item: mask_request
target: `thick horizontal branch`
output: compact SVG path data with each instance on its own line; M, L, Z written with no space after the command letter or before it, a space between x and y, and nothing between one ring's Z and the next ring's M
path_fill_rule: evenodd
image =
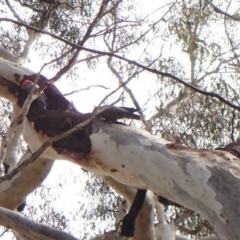
M199 213L212 224L221 239L233 239L240 234L239 229L240 219L238 214L235 214L236 208L240 203L240 194L238 190L240 186L240 182L239 159L230 153L217 150L212 151L204 150L192 149L173 144L169 144L165 141L151 135L142 130L131 127L107 123L106 124L94 119L92 128L97 130L91 134L92 150L86 160L82 159L78 163L85 169L96 174L101 175L110 176L123 184L140 189L149 189L155 193L180 204L190 209Z

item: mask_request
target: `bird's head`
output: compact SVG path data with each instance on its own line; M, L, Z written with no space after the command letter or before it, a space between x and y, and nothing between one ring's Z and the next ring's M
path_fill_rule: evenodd
M24 89L30 88L29 87L34 85L33 82L28 79L24 80L21 84L21 87Z

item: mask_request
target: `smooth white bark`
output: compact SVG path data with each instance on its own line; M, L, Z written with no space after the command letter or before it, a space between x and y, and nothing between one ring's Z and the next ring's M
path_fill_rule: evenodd
M143 240L147 239L152 240L156 239L155 233L154 220L154 214L155 202L152 195L149 192L146 196L146 198L143 206L137 217L135 224L134 239ZM105 181L115 190L126 199L127 199L129 208L134 200L135 196L136 196L137 190L121 184L112 178L110 177L103 177L104 181Z
M19 155L18 151L20 140L22 136L23 127L23 123L19 125L11 141L8 145L6 152L5 160L1 159L0 160L3 160L5 164L7 164L9 167L8 172L12 171L17 165L19 161ZM13 109L13 117L15 118L17 115L19 111L19 110L14 104Z
M25 201L26 196L36 189L42 182L47 176L50 171L54 161L42 158L38 158L34 163L30 164L12 178L8 180L1 181L0 186L0 206L6 208L13 210L17 208L21 204ZM28 153L25 157L26 158L30 157Z
M160 234L159 239L164 240L175 240L175 237L176 227L174 223L175 222L169 223L167 223L165 216L164 209L162 205L163 204L157 203L156 206L156 211L159 224L158 225L160 226L158 226L160 230L159 233Z

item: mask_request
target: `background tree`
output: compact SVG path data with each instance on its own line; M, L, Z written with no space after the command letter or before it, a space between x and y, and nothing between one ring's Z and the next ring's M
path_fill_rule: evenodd
M239 52L238 27L240 19L238 15L239 7L236 1L218 1L213 3L209 1L168 1L159 3L148 1L148 4L130 1L11 1L1 1L0 38L1 45L0 54L2 58L22 65L38 71L44 66L41 72L53 82L66 94L77 88L82 91L69 96L79 110L84 112L91 111L90 107L97 105L103 97L120 85L123 92L121 104L134 107L140 111L141 123L131 123L165 139L187 147L204 148L213 148L237 141L238 137L239 113L230 103L239 106L238 91ZM45 199L40 206L29 201L24 214L52 227L69 232L80 239L94 237L106 230L110 235L105 234L99 237L111 237L110 229L114 227L114 216L122 201L116 191L131 202L135 193L133 189L124 187L108 178L100 179L85 172L86 188L79 198L75 195L69 202L78 201L78 207L71 213L62 211L56 206L59 199L54 200L55 189L66 191L66 186L73 184L80 185L82 177L76 176L72 183L69 176L73 170L69 170L62 181L43 186L35 192L36 202L40 202L39 198ZM196 213L187 218L182 217L184 209L167 206L165 210L168 223L175 223L182 235L202 238L215 233L211 226ZM8 149L4 162L10 166L8 173L18 164L19 156L27 149L20 139L20 129ZM11 121L15 115L10 103L2 99L1 126L1 135L4 136ZM155 229L160 228L161 237L157 234L151 238L163 239L165 230L174 224L163 224L162 207L158 205L155 215ZM180 78L200 91L195 91L165 74L151 74L135 63L141 64L148 67ZM134 61L130 63L111 56L106 56L103 51L115 54ZM92 53L75 48L72 44L102 51ZM205 92L215 92L225 98L227 103L212 97ZM119 93L107 98L108 103L116 101L119 97ZM138 227L136 239L145 239ZM52 167L50 163L45 172L45 178ZM144 207L151 205L151 196ZM92 86L87 92L83 91L86 86ZM92 199L89 203L80 199ZM86 99L91 99L90 104L86 104Z

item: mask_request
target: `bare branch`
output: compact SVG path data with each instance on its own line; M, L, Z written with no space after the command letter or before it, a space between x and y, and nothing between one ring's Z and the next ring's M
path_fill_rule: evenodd
M0 57L4 59L12 62L16 62L17 57L16 56L12 54L8 51L2 46L0 46Z
M28 33L28 38L25 45L23 50L20 55L16 60L16 62L23 65L24 66L30 51L33 44L37 38L37 37L41 34L32 30L29 30ZM45 30L47 26L49 21L52 14L55 9L55 4L51 5L44 16L43 15L41 30Z
M135 227L135 231L134 238L137 239L145 239L149 236L149 239L156 239L155 234L153 222L153 212L155 203L151 194L147 194L144 204L136 220ZM130 187L122 184L115 180L114 178L105 176L101 178L106 182L116 191L121 195L128 201L129 205L133 203L136 193L136 189Z
M20 126L27 114L30 106L32 102L33 101L40 96L43 90L44 89L41 89L35 93L34 92L36 83L37 83L39 77L42 70L45 66L44 64L39 73L38 73L34 82L34 86L31 90L28 96L19 112L16 117L12 122L10 126L4 139L3 139L1 144L0 161L3 161L5 157L7 149L9 144L12 140L17 130Z
M33 164L30 164L24 168L10 180L6 179L0 185L0 206L9 209L14 210L27 199L25 198L38 187L48 175L55 161L44 158L39 157ZM31 153L27 152L21 160L20 162L23 162L31 156Z
M216 13L218 13L222 14L227 17L235 21L240 21L240 15L231 15L226 12L222 11L221 9L217 7L209 0L206 1L213 7L213 8Z
M88 90L92 88L97 87L106 89L110 89L102 85L93 85L85 88L80 88L82 89L72 91L68 93L63 94L63 96L68 96L79 92L82 91Z
M186 210L177 218L176 218L174 222L176 226L177 226L186 219L194 213L194 212L190 210Z
M9 8L13 14L16 19L20 22L24 23L24 22L19 16L12 6L11 5L9 1L10 0L6 0L6 2Z
M89 26L82 40L80 41L78 41L78 45L83 46L84 44L90 36L94 28L102 17L103 13L108 1L107 0L103 0L102 2L99 10L98 13L92 22ZM62 68L55 76L50 79L51 83L55 82L56 81L64 74L76 63L77 59L78 56L81 50L81 48L77 48L76 52L74 53L72 57L69 61L67 65Z
M15 168L18 163L19 159L18 154L19 156L18 149L18 148L22 134L23 128L23 123L21 123L19 127L18 127L9 144L6 150L6 155L4 159L0 159L3 161L5 170L5 174L11 171ZM14 104L13 106L13 117L14 119L17 117L19 110Z
M236 47L234 47L234 44L232 40L229 35L227 28L227 24L226 17L225 15L224 22L224 26L226 35L231 47L232 52L233 52L234 58L237 62L239 66L240 65L240 61L238 59L238 55L235 50L236 50ZM227 7L227 9L230 7L231 1L230 1ZM240 16L239 19L240 21Z

